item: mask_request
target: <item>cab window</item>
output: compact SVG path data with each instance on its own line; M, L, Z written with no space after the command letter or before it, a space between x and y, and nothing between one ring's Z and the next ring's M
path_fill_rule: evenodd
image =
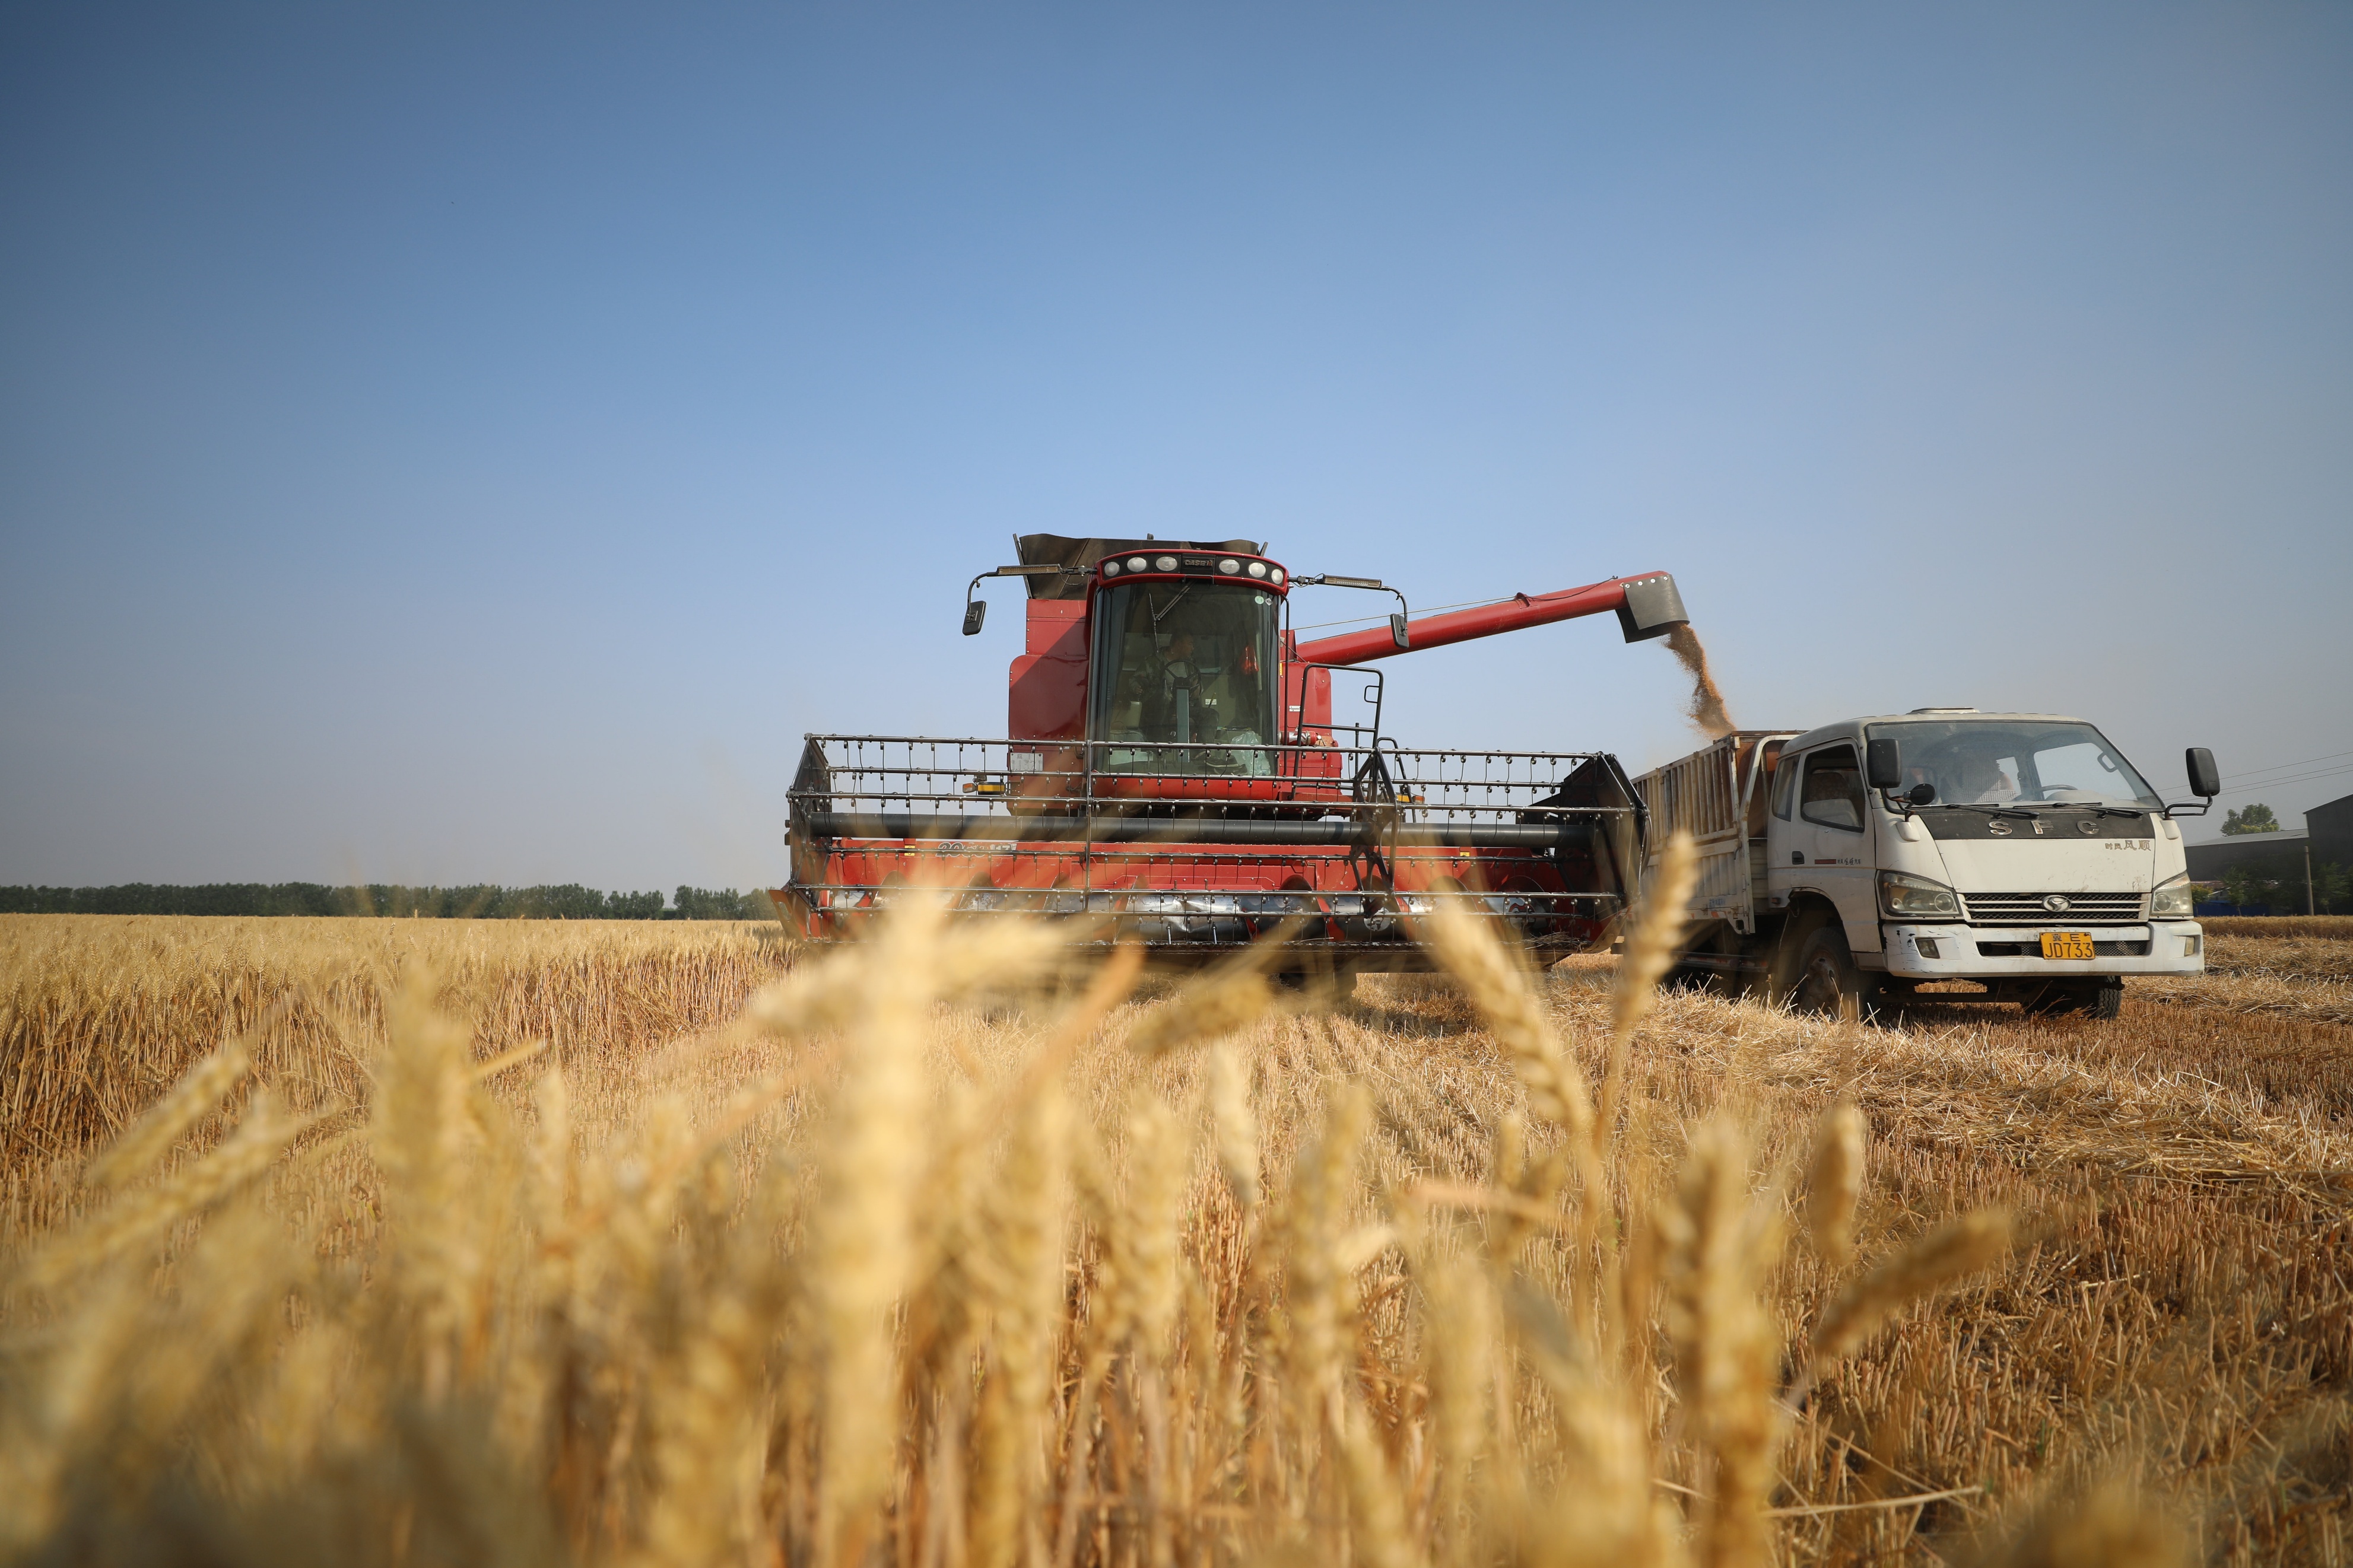
M1187 580L1127 583L1099 592L1094 606L1098 638L1091 733L1098 747L1092 765L1099 772L1188 774L1211 773L1269 774L1274 753L1263 748L1276 736L1278 602L1268 591L1245 584Z
M1773 816L1784 821L1790 819L1797 793L1797 783L1801 769L1802 758L1784 756L1779 761L1775 770L1773 781Z
M1841 744L1817 752L1807 757L1799 815L1809 823L1858 833L1863 828L1864 786L1854 747Z

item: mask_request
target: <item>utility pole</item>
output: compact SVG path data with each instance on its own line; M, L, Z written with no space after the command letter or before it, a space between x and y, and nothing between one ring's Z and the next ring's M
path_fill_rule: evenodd
M2316 911L2311 858L2311 847L2308 836L2304 845L2304 854L2307 896L2307 916L2315 915Z

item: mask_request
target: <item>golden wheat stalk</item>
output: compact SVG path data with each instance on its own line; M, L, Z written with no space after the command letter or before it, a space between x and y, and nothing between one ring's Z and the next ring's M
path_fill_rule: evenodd
M1070 1136L1068 1102L1059 1084L1048 1081L1024 1108L982 1212L984 1242L976 1260L976 1279L990 1320L988 1368L975 1431L969 1536L971 1559L981 1568L1012 1568L1026 1553L1027 1527L1043 1475L1045 1426L1054 1384L1056 1334L1062 1294Z
M1105 1248L1103 1279L1105 1331L1112 1343L1132 1342L1154 1361L1166 1359L1179 1302L1178 1236L1182 1200L1192 1153L1191 1127L1149 1089L1139 1089L1132 1100L1126 1124L1126 1180L1121 1200L1102 1218Z
M1498 939L1490 922L1445 900L1423 921L1422 931L1442 964L1464 988L1505 1051L1528 1094L1531 1110L1579 1141L1588 1139L1593 1123L1592 1107L1582 1072L1560 1046L1524 962Z
M2013 1237L2013 1219L2006 1210L1976 1210L1936 1229L1879 1263L1847 1287L1824 1312L1813 1333L1813 1363L1818 1368L1854 1352L1898 1311L1944 1286L1989 1268L2010 1251Z
M1694 1132L1673 1202L1659 1216L1667 1238L1668 1329L1676 1354L1676 1380L1694 1427L1712 1460L1713 1480L1701 1541L1703 1560L1713 1568L1755 1568L1769 1559L1769 1527L1764 1513L1781 1425L1772 1386L1778 1350L1770 1321L1758 1301L1766 1261L1778 1251L1778 1212L1771 1205L1751 1203L1746 1142L1729 1121L1718 1119Z
M934 932L923 943L927 971L923 983L926 996L951 1002L983 993L1017 990L1029 984L1062 954L1062 936L1046 922L993 921L947 928L944 897L934 889L909 889L885 927L906 925L910 918ZM864 1016L876 986L893 984L888 939L879 939L873 948L847 950L804 967L756 992L743 1010L742 1024L754 1030L777 1036L805 1036L847 1026Z
M91 1162L83 1177L87 1185L112 1190L151 1168L162 1159L186 1131L213 1110L250 1069L255 1030L223 1042L216 1050L188 1070L143 1117Z
M1553 1300L1523 1279L1509 1291L1509 1315L1518 1345L1551 1398L1561 1461L1552 1497L1541 1508L1540 1534L1555 1536L1556 1542L1531 1542L1544 1560L1603 1565L1659 1563L1672 1533L1659 1531L1650 1496L1652 1478L1649 1447L1640 1415L1626 1388L1609 1377Z
M1612 988L1611 1037L1595 1136L1598 1153L1605 1153L1613 1132L1630 1065L1631 1041L1656 1004L1658 984L1681 953L1690 900L1696 878L1696 851L1689 834L1678 828L1670 836L1651 874L1637 917L1627 935Z
M35 1252L16 1278L19 1283L39 1289L52 1289L70 1278L102 1266L187 1217L206 1209L265 1174L285 1151L316 1119L280 1117L266 1089L255 1089L233 1134L220 1148L154 1188L120 1200L77 1231Z
M1208 1099L1213 1138L1219 1168L1239 1205L1248 1214L1256 1210L1261 1193L1260 1133L1257 1120L1250 1104L1248 1070L1229 1045L1220 1043L1209 1052Z
M1161 1055L1178 1047L1222 1038L1257 1021L1274 1006L1276 1000L1265 979L1266 969L1280 959L1304 921L1294 915L1232 957L1203 972L1161 1006L1147 1013L1127 1038L1130 1047L1146 1055Z
M898 1411L882 1392L895 1387L894 1349L886 1317L908 1280L913 1251L912 1202L923 1169L924 1147L919 1132L926 1093L922 1049L947 910L936 893L914 892L894 909L865 958L872 976L857 993L861 1013L859 1048L848 1056L833 1109L834 1125L824 1160L825 1195L815 1215L809 1270L826 1354L822 1408L823 1463L818 1491L817 1547L827 1562L852 1564L860 1559L874 1523L870 1514L889 1486Z
M1975 1568L2185 1568L2195 1560L2194 1544L2168 1509L2121 1479L2110 1479L2075 1495L2058 1495L2038 1505L2021 1527L1976 1561Z
M1851 1100L1842 1100L1824 1115L1817 1132L1809 1181L1806 1214L1810 1238L1818 1256L1834 1268L1844 1268L1852 1256L1854 1223L1862 1187L1868 1130L1861 1110Z
M1425 1561L1409 1538L1398 1479L1391 1472L1378 1446L1366 1429L1363 1418L1351 1409L1345 1409L1337 1436L1349 1510L1351 1561L1377 1568L1417 1568Z
M1330 1089L1319 1134L1300 1143L1293 1165L1283 1224L1283 1270L1287 1336L1285 1361L1293 1395L1321 1426L1339 1396L1344 1340L1355 1315L1353 1274L1341 1252L1356 1160L1371 1115L1369 1097L1360 1084L1342 1083Z

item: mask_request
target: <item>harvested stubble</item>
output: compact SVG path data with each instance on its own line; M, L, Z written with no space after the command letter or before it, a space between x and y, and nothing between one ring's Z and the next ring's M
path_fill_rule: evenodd
M2312 937L2337 942L2353 942L2353 915L2321 915L2314 916L2233 917L2209 918L2200 922L2208 935L2274 939Z
M1588 1113L1625 1002L1590 962L1531 978L1458 932L1466 981L1390 979L1339 1012L1280 1011L1241 974L1138 1005L1104 984L1060 1005L1015 984L1047 972L1023 937L923 928L790 974L740 1008L789 959L748 932L664 930L611 939L619 979L599 991L580 936L520 928L405 953L360 939L269 971L332 1003L313 1036L263 1035L253 1071L291 1111L238 1102L186 1128L161 1170L79 1174L169 1084L79 1058L145 1090L92 1101L60 1073L22 1079L49 1136L20 1181L0 1398L0 1531L29 1560L1013 1563L1908 1561L2168 1562L2184 1539L2229 1562L2345 1562L2347 1481L2348 1057L2343 1026L2132 1001L2119 1024L2030 1024L1950 1008L1889 1030L1799 1020L1702 995L1664 995L1619 1068L1614 1128ZM253 933L188 953L127 922L81 946L99 976L254 963ZM137 1049L195 1067L223 1036L216 992L188 983ZM58 1006L19 983L17 1016L88 1020L96 986L53 964ZM300 1116L315 1117L282 1160L248 1167ZM536 1037L564 1040L562 1064L504 1056ZM173 1221L100 1247L132 1210ZM1234 1029L1207 1043L1184 1013Z

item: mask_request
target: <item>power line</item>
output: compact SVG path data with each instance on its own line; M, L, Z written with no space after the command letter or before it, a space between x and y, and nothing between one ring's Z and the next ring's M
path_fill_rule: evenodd
M2332 768L2316 770L2309 773L2234 785L2225 788L2214 799L2266 792L2270 790L2353 772L2353 763Z
M1474 601L1468 601L1426 607L1416 615L1438 614L1451 610L1510 603L1517 595ZM1388 616L1376 615L1294 626L1293 630L1297 632L1362 624L1370 625L1385 622Z
M2247 770L2227 776L2232 780L2243 780L2253 778L2259 774L2268 773L2307 765L2314 763L2331 761L2342 757L2353 756L2353 752L2341 752L2310 759L2266 767Z

